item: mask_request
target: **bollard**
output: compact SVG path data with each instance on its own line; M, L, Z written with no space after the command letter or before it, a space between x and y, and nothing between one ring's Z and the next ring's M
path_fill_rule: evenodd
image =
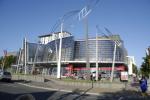
M93 87L93 82L94 80L92 78L92 89Z

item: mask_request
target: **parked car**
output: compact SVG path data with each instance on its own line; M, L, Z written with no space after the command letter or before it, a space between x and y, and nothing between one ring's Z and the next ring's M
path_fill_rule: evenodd
M9 72L3 71L5 72L1 71L0 74L0 80L9 81L11 81L12 77L11 73Z

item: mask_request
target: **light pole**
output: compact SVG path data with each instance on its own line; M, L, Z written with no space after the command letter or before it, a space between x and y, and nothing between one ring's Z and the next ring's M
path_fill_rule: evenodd
M86 62L86 68L90 69L88 68L90 68L89 59L88 46L88 22L87 18L88 14L93 10L89 9L88 8L87 6L85 7L78 13L79 17L79 20L83 20L82 19L84 20L85 30L85 48ZM87 72L90 73L90 71Z
M88 40L88 20L86 16L84 19L85 25L84 23L85 27L85 42L86 48L85 52L86 58L86 68L90 69L88 68L90 68L89 57L89 53ZM90 73L90 71L87 72Z
M108 38L108 36L100 30L99 26L97 24L96 26L96 30L97 28L96 35L96 80L98 80L99 74L98 76L99 71L98 64L98 44L99 46L98 41L98 33L99 33L107 38Z

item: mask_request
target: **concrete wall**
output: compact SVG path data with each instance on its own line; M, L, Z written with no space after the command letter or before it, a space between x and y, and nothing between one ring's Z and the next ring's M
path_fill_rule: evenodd
M12 75L12 80L24 80L29 81L40 82L44 82L44 80L45 82L44 77L35 75L36 76L32 75Z

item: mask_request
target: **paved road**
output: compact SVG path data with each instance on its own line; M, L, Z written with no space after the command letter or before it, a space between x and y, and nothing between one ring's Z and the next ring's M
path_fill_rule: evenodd
M107 93L96 95L92 95L80 94L77 92L64 92L49 90L34 88L29 87L19 84L18 83L18 82L7 83L5 82L0 82L0 100L18 100L15 98L24 97L22 96L27 95L31 98L33 98L30 100L142 100L140 99L146 100L142 97L137 96L137 94L131 91L120 91L117 93ZM28 100L30 99L25 99Z
M42 89L28 87L17 83L18 82L8 83L4 82L0 82L0 100L16 100L16 98L18 98L22 96L22 98L25 94L27 95L33 99L34 98L36 100L82 100L80 99L85 100L92 100L97 99L97 96L81 95L77 93L62 92L58 91L53 91Z

